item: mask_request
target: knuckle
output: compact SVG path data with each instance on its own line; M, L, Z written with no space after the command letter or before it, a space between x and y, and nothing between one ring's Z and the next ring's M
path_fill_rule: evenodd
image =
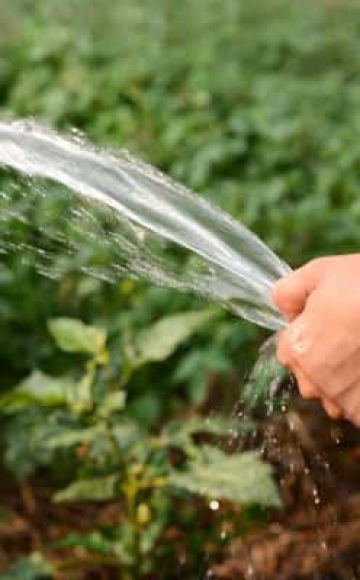
M307 321L300 317L290 325L287 330L289 346L291 349L293 361L294 360L302 366L306 367L308 364L313 344L313 341L309 332Z
M289 283L288 277L279 279L273 288L272 293L272 299L275 305L281 310L283 307L287 299Z
M310 269L317 269L325 264L326 264L328 257L317 257L312 259L308 262L307 267Z
M328 266L330 261L331 261L331 257L327 256L323 256L325 257L320 257L314 258L308 262L306 266L305 267L309 273L324 273L324 271L327 267Z

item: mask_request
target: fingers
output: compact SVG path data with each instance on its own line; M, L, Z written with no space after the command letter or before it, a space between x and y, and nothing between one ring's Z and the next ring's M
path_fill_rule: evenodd
M304 399L312 399L319 398L320 396L319 392L315 385L313 384L299 367L293 368L293 371L295 376L298 384L299 390L301 394Z
M338 405L326 397L323 397L321 393L318 389L306 376L301 369L297 367L294 371L295 376L298 384L299 390L301 394L304 399L320 399L323 407L328 416L333 419L340 419L343 415L342 411Z
M287 340L287 331L284 331L279 337L277 354L280 363L291 370L295 376L301 396L305 399L320 399L324 409L331 419L340 419L343 415L343 414L339 406L326 397L324 397L319 389L307 376L300 366L296 362L291 348Z
M301 395L306 399L319 398L319 390L310 380L306 375L300 366L296 362L292 348L288 339L288 330L284 330L278 337L277 352L277 357L280 363L285 367L291 370L295 375Z
M326 398L322 398L322 404L325 410L329 417L333 419L340 419L343 415L343 414L339 406L330 400Z
M303 337L304 331L304 325L301 317L299 317L277 336L277 358L282 365L293 370L296 368L301 368L298 362L298 354L303 351L303 347L304 341Z
M275 285L272 292L272 299L274 303L281 312L287 321L291 321L303 311L308 297L315 288L318 282L320 274L322 270L320 260L309 262L309 263L293 272L286 277L279 280Z
M339 402L344 410L343 415L350 421L354 424L359 427L360 425L360 402L359 397L360 383L357 382L349 388L344 391L339 398Z

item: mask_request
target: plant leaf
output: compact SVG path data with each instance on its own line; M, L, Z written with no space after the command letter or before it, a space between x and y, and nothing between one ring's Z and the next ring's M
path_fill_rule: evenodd
M49 436L47 440L43 443L46 449L69 448L79 444L90 443L98 439L99 437L104 435L105 430L104 425L100 423L90 427L81 429L81 428L76 429L72 428L64 429L62 432L56 433L52 436Z
M130 348L127 349L127 353L130 364L134 368L141 366L146 363L163 361L171 356L178 347L213 318L215 314L214 311L208 309L203 311L191 311L164 317L160 320L147 328L139 332Z
M98 410L98 415L103 418L109 417L113 412L121 410L125 407L126 403L126 392L122 390L117 391L108 393L105 397Z
M91 501L103 501L112 499L116 497L115 487L118 480L118 475L110 475L108 476L100 477L89 479L83 479L75 481L66 488L56 493L54 498L56 502L80 500Z
M56 318L48 321L48 328L58 347L65 352L78 353L97 354L101 352L104 348L106 340L106 331L97 327L86 325L81 320L68 318Z
M112 434L113 438L117 445L119 450L122 452L126 451L135 444L144 439L146 435L140 431L139 424L129 419L127 419L120 423L115 424L112 429Z
M169 481L173 486L185 489L191 492L210 497L225 499L243 504L257 504L270 507L281 507L281 502L278 491L272 477L272 469L270 465L263 463L256 452L247 452L237 455L228 455L218 449L209 446L205 448L204 462L192 462L187 473L170 473Z
M24 380L12 391L0 397L0 410L11 413L35 406L58 406L67 405L73 399L76 388L76 384L71 378L67 377L56 378L48 376L40 371L34 371L29 377Z

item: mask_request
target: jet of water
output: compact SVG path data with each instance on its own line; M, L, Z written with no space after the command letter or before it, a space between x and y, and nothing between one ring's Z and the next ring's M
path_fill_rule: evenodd
M233 312L257 324L272 329L279 329L285 324L270 299L271 290L276 280L288 273L291 269L271 251L261 240L244 226L219 209L149 166L132 157L126 152L120 151L115 154L105 150L99 150L84 141L59 134L31 121L19 121L10 123L0 123L0 165L17 170L25 175L45 178L64 185L80 196L105 205L113 209L119 220L120 230L116 241L126 265L126 271L132 275L143 276L157 283L187 292L193 292L203 297L216 301ZM187 250L198 258L198 263L188 259L184 274L180 275L165 262L160 254L147 241L155 238L162 242L167 241Z

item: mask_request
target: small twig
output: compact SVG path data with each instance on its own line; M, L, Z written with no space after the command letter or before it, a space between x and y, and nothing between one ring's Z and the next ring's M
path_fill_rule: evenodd
M26 480L21 481L19 485L22 502L26 513L28 516L32 516L36 513L37 505L36 499L30 484L29 484L28 480L24 479Z
M36 514L37 508L37 504L35 495L30 484L25 478L19 485L21 498L25 513L28 518L32 520ZM37 551L42 549L43 545L42 538L40 532L36 528L35 524L31 521L32 522L28 522L32 545L32 549Z

